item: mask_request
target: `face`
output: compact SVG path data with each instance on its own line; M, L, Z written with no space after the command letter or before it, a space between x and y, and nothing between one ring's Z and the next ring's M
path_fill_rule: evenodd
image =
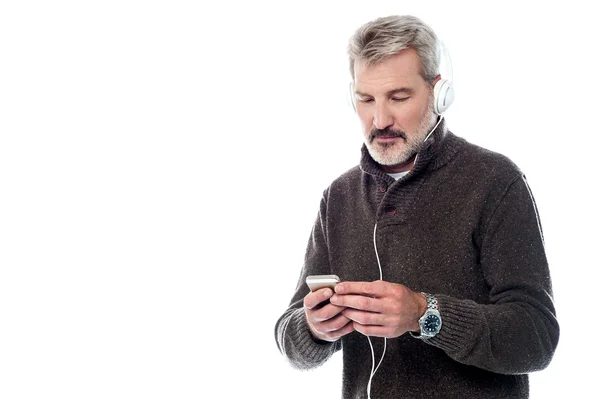
M436 119L432 103L433 94L432 85L423 79L420 73L420 61L415 49L407 49L373 66L366 66L364 60L356 60L354 66L356 106L357 113L361 121L366 145L372 158L381 165L386 172L397 172L409 170L416 154L421 148L425 138L434 124Z

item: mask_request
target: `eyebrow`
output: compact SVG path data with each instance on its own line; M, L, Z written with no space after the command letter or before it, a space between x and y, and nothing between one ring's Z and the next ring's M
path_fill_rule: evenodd
M400 88L394 89L387 92L386 93L387 97L397 94L405 94L410 95L414 93L414 90L410 88L402 87ZM370 96L370 94L359 92L361 91L355 91L355 95L356 94L360 96Z

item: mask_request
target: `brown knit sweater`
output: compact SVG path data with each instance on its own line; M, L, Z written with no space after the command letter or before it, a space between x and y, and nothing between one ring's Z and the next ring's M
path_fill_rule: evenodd
M534 201L524 176L514 164L505 157L473 145L447 131L443 122L421 151L411 172L396 182L380 170L363 146L361 163L334 181L324 193L308 245L303 269L289 307L276 323L275 334L279 349L295 367L306 369L320 366L335 352L343 348L343 398L365 398L372 360L367 338L356 331L333 343L316 342L310 335L303 309L303 298L309 292L304 279L310 274L336 274L344 281L373 281L380 278L373 243L374 226L377 222L377 244L384 280L403 284L415 291L432 293L438 297L443 326L438 336L425 341L406 335L388 340L385 357L372 382L371 395L372 399L395 398L528 398L528 373L545 368L549 364L558 342L559 330L552 298L551 284L539 219ZM377 362L383 352L383 338L372 338Z

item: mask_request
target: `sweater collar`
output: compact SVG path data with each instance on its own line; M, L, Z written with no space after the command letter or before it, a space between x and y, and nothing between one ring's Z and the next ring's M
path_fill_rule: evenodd
M443 120L431 135L424 146L417 155L415 163L409 174L419 174L425 171L438 169L450 161L461 148L464 141L453 134L447 129L445 120ZM360 163L360 167L362 171L368 174L388 180L394 180L381 169L379 164L371 157L365 144L363 144L361 150L362 154Z

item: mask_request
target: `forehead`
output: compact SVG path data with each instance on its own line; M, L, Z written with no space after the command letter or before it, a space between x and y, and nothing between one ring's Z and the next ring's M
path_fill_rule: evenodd
M368 66L363 59L357 59L354 64L355 85L357 90L362 92L385 91L392 89L399 86L404 87L414 87L425 82L420 73L420 61L416 50L412 49L404 49L398 54L391 56L376 64Z

